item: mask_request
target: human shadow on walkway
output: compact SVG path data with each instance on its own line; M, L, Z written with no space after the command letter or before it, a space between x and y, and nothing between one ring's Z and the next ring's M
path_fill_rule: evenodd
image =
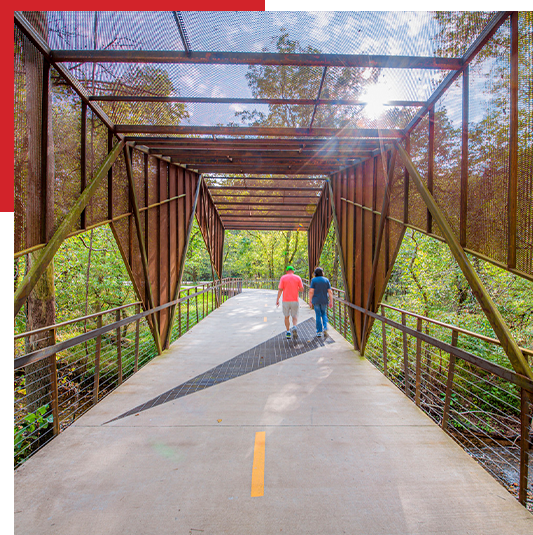
M215 385L302 354L335 342L331 337L321 338L316 337L315 330L315 321L312 317L298 325L298 334L291 339L287 339L285 331L188 381L167 391L152 399L106 422L102 425L133 415Z

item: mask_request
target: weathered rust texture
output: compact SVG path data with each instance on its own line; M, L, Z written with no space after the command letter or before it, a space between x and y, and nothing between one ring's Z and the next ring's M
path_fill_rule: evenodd
M220 215L211 196L210 189L204 181L200 185L199 196L196 215L200 229L210 257L211 263L220 280L222 277L222 266L225 224L224 226ZM238 224L238 221L233 222Z
M311 278L314 268L319 266L320 257L332 220L332 216L329 185L325 183L314 214L309 225L308 232L308 251L309 275Z
M333 174L331 181L333 196L340 205L337 210L339 233L339 240L346 276L346 299L353 304L375 311L383 295L395 261L404 232L404 227L388 219L388 207L390 203L400 202L403 210L403 183L394 188L391 186L394 179L404 179L404 173L386 151L379 156L340 173ZM354 316L354 325L358 348L363 349L372 325L372 320L357 311ZM390 166L387 179L382 165ZM375 208L381 204L381 212L377 212ZM379 228L377 228L377 217L379 213Z
M126 254L128 233L115 233L116 238L128 271L145 310L162 305L176 299L179 286L194 213L194 205L199 177L196 173L179 167L150 155L144 156L145 161L143 166L137 150L133 149L133 158L140 162L137 166L127 165L128 169L130 184L139 183L139 191L144 180L145 186L141 196L137 196L138 191L134 188L132 197L134 226L137 236L138 255L131 255L132 263L129 262L130 255ZM151 322L152 331L159 351L168 346L174 315L174 307L162 309ZM146 215L143 222L142 211Z

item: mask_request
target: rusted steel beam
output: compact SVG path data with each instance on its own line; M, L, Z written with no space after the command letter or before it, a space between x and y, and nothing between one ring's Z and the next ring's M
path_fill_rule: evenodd
M207 187L211 192L224 190L241 191L295 191L293 190L302 191L321 191L323 187L301 186L288 187L278 186L211 186L213 185Z
M299 175L304 173L321 175L326 174L331 174L345 168L345 166L341 165L320 166L312 165L303 166L295 164L289 165L276 165L264 163L260 164L249 164L244 165L240 164L235 165L215 164L195 164L187 166L192 170L205 174L217 172L238 173L247 173L255 171L260 172L284 175Z
M177 160L203 161L207 158L223 158L227 159L232 158L238 159L257 158L273 160L287 158L294 160L308 161L309 159L351 161L358 158L369 157L373 154L372 150L351 149L349 150L322 150L294 148L272 147L260 149L251 148L248 150L243 150L231 147L225 147L221 149L215 146L201 149L163 146L150 146L150 153L173 158Z
M312 129L304 128L272 127L260 127L256 126L240 127L212 126L186 126L164 125L134 125L120 124L114 129L118 133L158 134L191 135L199 134L214 135L253 135L286 137L295 136L312 136L354 138L389 138L394 139L402 137L404 130L396 129L379 129L335 128L317 127Z
M319 101L323 86L327 72L327 67L328 66L324 67L319 87L317 98L314 107L312 115L309 126L309 130L310 129L312 128L317 109L318 105L318 101Z
M267 220L276 219L282 219L288 222L301 222L306 224L310 222L311 218L303 218L299 216L289 216L273 215L269 215L259 216L256 215L252 216L227 216L222 218L222 222L225 224L230 224L236 222L250 222L254 223L271 222Z
M270 231L280 230L283 231L299 231L301 230L306 231L307 227L303 226L301 227L297 226L279 225L265 225L261 226L253 224L248 224L246 225L231 225L225 226L226 230L247 230Z
M261 193L249 193L251 194L243 193L237 193L233 192L225 194L219 193L213 193L212 196L214 198L233 198L231 197L240 198L246 198L250 199L255 198L260 198L277 199L280 201L300 200L305 199L317 200L320 197L317 195L313 195L303 192L300 196L298 189L295 188L289 195L277 195L273 193L268 194L267 192Z
M236 216L237 217L267 217L270 215L274 215L282 217L298 217L311 219L314 215L305 210L298 211L289 209L285 210L270 209L268 210L239 208L229 209L220 209L217 207L220 217L225 218Z
M518 111L518 89L519 67L519 39L518 12L513 11L510 20L511 24L510 77L510 127L509 150L509 171L508 194L508 241L507 262L508 268L516 268L517 227L518 165L518 144L519 146L518 133L519 120Z
M206 178L208 186L220 184L213 181L220 181L218 180L229 181L236 181L235 183L250 181L261 181L263 184L274 185L278 184L283 185L284 182L299 183L322 186L327 180L327 176L301 176L299 177L277 176L216 176L212 175Z
M277 139L247 138L207 138L143 136L125 136L125 141L136 145L149 147L153 145L159 146L166 145L172 146L198 148L200 149L214 147L223 148L241 147L250 148L282 148L305 149L336 150L342 148L349 150L360 148L370 148L368 149L380 148L379 139L364 139L336 138L324 139L302 138Z
M433 198L412 161L401 145L397 144L396 146L404 164L408 168L410 175L426 205L430 210L455 258L482 308L511 363L515 371L533 380L533 373L500 313L471 264L442 211Z
M108 169L112 166L124 147L124 141L120 140L115 146L111 152L109 153L96 173L94 179L83 192L74 204L42 251L39 257L18 287L15 293L14 300L14 314L16 316L39 279L46 269L57 251L73 227L79 219L82 211L86 207L92 196L103 179L107 174Z
M191 50L189 40L185 29L183 20L180 12L176 11L172 11L173 16L175 20L186 54L190 56Z
M316 205L315 203L303 202L297 202L293 201L291 197L282 197L278 198L282 201L288 200L292 202L289 203L269 202L249 202L244 200L242 201L228 201L220 200L216 202L217 209L224 209L222 205L241 206L245 206L264 207L264 209L271 209L268 207L275 207L278 209L286 208L291 210L293 206L298 206L315 209ZM278 197L269 196L268 199L274 199ZM313 199L317 199L314 196Z
M266 53L240 52L196 51L191 52L173 51L109 50L54 50L51 55L56 62L83 63L178 63L203 64L270 65L313 66L379 68L390 68L446 70L453 70L460 69L463 64L463 60L459 58L401 56L371 55L325 54Z
M272 98L240 98L190 97L182 97L133 95L91 95L88 100L100 102L152 102L175 103L204 103L227 104L258 104L281 105L306 105L325 106L329 105L342 106L365 106L369 103L363 100L353 99L318 99ZM420 107L425 105L427 101L395 100L390 100L383 103L383 106L392 107Z

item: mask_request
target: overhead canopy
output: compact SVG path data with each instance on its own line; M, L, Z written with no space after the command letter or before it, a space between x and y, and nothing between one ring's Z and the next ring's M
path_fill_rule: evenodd
M88 103L125 140L208 176L212 198L226 228L289 229L307 230L325 178L381 153L387 143L404 138L426 111L442 82L462 70L472 44L481 42L499 16L492 12L469 13L469 21L451 43L440 22L451 14L430 12L317 12L52 12L47 12L47 43L41 44L53 64L77 83ZM32 31L43 24L34 12L23 13Z

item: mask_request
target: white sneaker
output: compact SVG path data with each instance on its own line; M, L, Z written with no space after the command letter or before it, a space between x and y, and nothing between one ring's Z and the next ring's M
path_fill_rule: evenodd
M321 332L320 332L316 334L316 337L320 338L323 337L323 333Z

